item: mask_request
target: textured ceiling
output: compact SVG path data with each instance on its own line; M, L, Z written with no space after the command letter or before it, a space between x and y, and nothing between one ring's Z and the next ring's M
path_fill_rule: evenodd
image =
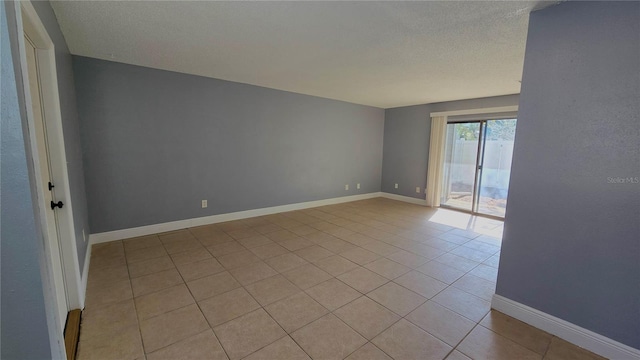
M70 1L51 1L71 52L78 55L222 79L385 108L444 101L519 93L529 12L546 4L539 1L479 1L383 2L264 2Z

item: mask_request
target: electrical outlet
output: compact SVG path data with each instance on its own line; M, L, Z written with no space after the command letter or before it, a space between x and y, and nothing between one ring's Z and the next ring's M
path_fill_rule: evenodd
M208 204L207 200L202 200L201 205L202 208L207 208Z
M360 183L357 183L357 187L356 185L357 189L360 189L361 186Z
M345 186L345 190L349 190L349 186L347 183Z
M394 188L397 189L398 189L398 183L395 183Z
M416 193L420 193L420 187L416 187Z

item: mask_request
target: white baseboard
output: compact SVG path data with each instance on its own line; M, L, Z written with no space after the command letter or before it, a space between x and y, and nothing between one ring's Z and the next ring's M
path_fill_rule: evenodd
M426 199L421 199L400 195L390 193L382 192L380 196L386 198L390 199L409 203L426 206L427 204Z
M599 355L611 359L625 359L640 360L640 350L631 347L571 323L538 310L499 295L494 295L491 304L492 308L533 326L556 336Z
M356 195L298 203L236 212L182 220L139 227L92 234L90 236L90 245L100 243L165 232L183 229L191 227L213 224L223 222L273 214L310 208L329 205L374 198L384 196L383 193L377 192L364 194Z
M90 266L91 255L92 247L92 240L90 235L89 239L86 252L81 279L82 283L81 294L81 308L84 309L86 301L86 293L87 287L88 277Z

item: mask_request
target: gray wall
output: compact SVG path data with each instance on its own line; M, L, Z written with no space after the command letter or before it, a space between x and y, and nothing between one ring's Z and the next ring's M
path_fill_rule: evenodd
M55 15L48 1L32 1L33 5L55 46L56 58L56 64L61 113L70 188L73 205L73 214L80 271L82 272L88 244L83 238L83 228L88 240L89 228L82 157L79 127L76 103L76 98L73 75L72 57L69 51L65 40L61 32Z
M429 150L431 121L430 112L449 111L518 105L518 95L503 96L437 103L388 109L385 111L384 150L382 180L381 188L383 192L397 194L416 198L425 199L425 191ZM420 187L421 193L416 193L416 187ZM399 185L398 189L393 188L395 183Z
M533 13L530 18L517 131L497 288L498 294L565 320L640 350L640 186L637 182L640 174L640 2L567 2ZM618 178L633 178L630 182L612 183Z
M15 29L15 19L13 3L3 1L0 5L0 64L1 68L0 95L0 194L1 198L0 233L0 310L1 314L0 339L0 359L44 359L51 358L51 354L39 258L39 250L38 246L41 233L35 219L27 162L27 155L17 86L12 57L17 39L16 31L12 31L12 44L9 37L10 29Z
M83 149L91 229L95 233L185 219L293 203L380 191L384 110L370 107L219 80L81 57L73 57ZM201 199L208 199L208 209L201 209ZM350 191L343 190L345 183L350 185ZM359 181L361 189L355 189Z

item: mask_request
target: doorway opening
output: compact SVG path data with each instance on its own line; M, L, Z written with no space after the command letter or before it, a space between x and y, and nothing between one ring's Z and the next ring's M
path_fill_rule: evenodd
M447 123L445 143L444 162L440 204L444 207L469 212L475 214L503 219L506 207L517 119L513 118L500 119L461 121L452 121Z

